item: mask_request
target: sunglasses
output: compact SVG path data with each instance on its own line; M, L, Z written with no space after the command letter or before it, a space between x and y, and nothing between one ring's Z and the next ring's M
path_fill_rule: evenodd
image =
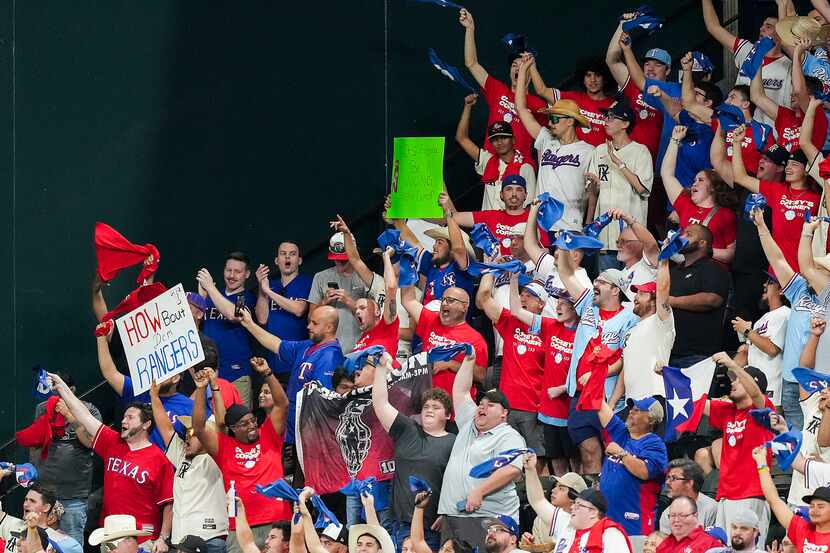
M554 124L558 124L559 121L565 119L571 119L571 117L569 116L548 115L550 122Z

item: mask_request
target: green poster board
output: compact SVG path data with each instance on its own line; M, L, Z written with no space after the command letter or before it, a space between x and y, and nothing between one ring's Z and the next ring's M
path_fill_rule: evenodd
M391 186L391 207L387 216L394 219L401 218L443 218L443 211L438 202L438 196L443 190L444 137L395 137Z

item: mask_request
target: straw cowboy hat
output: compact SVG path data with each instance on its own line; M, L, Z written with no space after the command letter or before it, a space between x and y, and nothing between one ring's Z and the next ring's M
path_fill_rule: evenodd
M394 545L388 533L383 527L371 524L355 524L349 528L349 552L352 553L356 551L358 538L367 534L376 539L384 553L394 553L395 549Z
M445 239L448 243L450 242L448 230L446 227L438 227L434 228L428 229L423 233L427 236L433 239ZM471 259L475 259L475 253L467 233L462 230L461 232L465 248Z
M808 40L813 44L825 43L830 35L830 25L822 25L810 17L804 16L793 16L779 20L775 27L776 31L780 38L782 43L788 46L794 46L797 39L804 39Z
M136 527L136 519L131 515L109 515L105 519L103 528L94 529L89 538L89 544L94 546L121 538L130 536L135 537L151 535L150 531L138 530Z
M551 106L539 109L538 112L549 116L551 115L569 117L575 120L582 128L590 128L591 124L585 116L581 114L579 105L575 101L568 99L560 99Z

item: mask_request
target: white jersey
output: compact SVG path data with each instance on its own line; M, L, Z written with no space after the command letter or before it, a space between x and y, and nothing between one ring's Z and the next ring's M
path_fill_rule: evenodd
M762 81L766 95L779 106L791 107L791 97L792 89L791 72L792 62L786 55L772 60L765 58L762 67ZM733 51L736 67L740 68L750 54L754 44L744 39L736 39ZM756 109L754 115L755 120L768 125L775 131L774 120L769 117L760 109ZM739 76L736 81L735 85L750 85L749 79Z
M556 268L554 256L548 253L543 253L536 264L535 278L542 282L549 296L545 306L542 315L548 317L555 318L559 299L550 296L554 289L563 289L565 288ZM578 280L584 287L589 288L593 285L585 270L581 267L575 270L575 275Z
M822 414L817 407L821 396L817 391L799 402L801 407L804 420L804 428L802 432L803 441L800 452L805 458L817 455L826 461L830 461L830 448L819 447L817 443L817 433L822 418ZM805 482L805 475L793 469L791 484L787 500L789 504L801 506L806 504L802 501L802 497L813 492L816 486L812 482L810 487Z
M537 193L547 192L564 204L564 213L561 219L555 224L554 229L582 230L587 199L586 192L586 174L594 147L581 140L563 146L547 128L541 128L534 145L538 153L539 167L537 179Z
M787 323L790 313L790 307L782 306L772 311L766 313L754 323L753 328L757 334L771 340L780 350L777 355L770 357L747 339L748 355L747 364L759 368L765 375L768 383L766 392L774 405L781 405L781 392L782 384L781 363L787 328Z

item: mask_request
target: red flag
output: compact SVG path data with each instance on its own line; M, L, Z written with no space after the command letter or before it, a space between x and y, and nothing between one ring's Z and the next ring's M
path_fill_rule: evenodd
M15 437L18 444L23 447L28 447L41 448L41 461L47 458L49 447L54 437L63 437L65 433L66 421L64 417L56 411L55 407L60 398L59 396L53 396L46 400L45 413L36 419L32 424L16 433Z
M95 234L94 238L98 263L97 273L100 279L105 282L112 280L122 269L141 263L145 264L137 279L137 283L141 284L157 271L160 257L158 249L152 244L138 245L132 243L110 226L97 221L95 228Z
M612 350L604 345L586 355L585 361L590 368L591 375L588 381L582 390L577 405L575 409L589 411L594 410L599 410L604 399L604 388L609 366L613 364L622 357L622 347Z
M675 429L678 435L684 432L695 432L702 418L705 405L708 400L708 394L704 394L698 399L693 402L693 411L690 417L685 421L677 425Z

